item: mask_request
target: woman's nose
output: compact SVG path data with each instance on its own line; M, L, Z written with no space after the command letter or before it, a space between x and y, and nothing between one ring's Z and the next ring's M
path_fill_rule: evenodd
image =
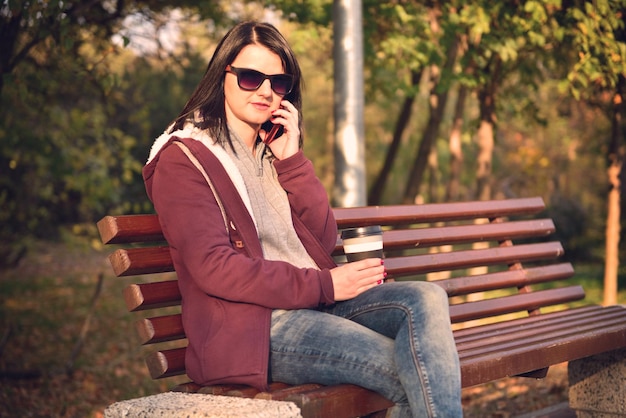
M267 97L271 96L272 92L271 87L271 83L269 79L265 79L261 85L258 90L258 94Z

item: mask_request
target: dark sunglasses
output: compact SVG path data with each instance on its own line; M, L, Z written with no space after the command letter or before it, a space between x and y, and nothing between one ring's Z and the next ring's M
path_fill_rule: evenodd
M236 75L238 85L242 90L249 91L254 91L258 89L266 79L270 79L271 88L276 94L284 96L290 93L293 87L294 80L292 75L287 74L267 75L261 72L251 69L239 68L228 65L225 71Z

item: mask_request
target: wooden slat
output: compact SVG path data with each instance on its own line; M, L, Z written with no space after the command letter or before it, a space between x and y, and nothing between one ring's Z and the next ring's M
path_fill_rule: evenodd
M288 397L292 395L299 394L307 392L318 389L324 386L318 384L310 383L312 384L304 384L295 386L291 386L280 390L266 392L262 392L255 396L255 398L260 399L282 401Z
M362 416L377 411L386 409L394 405L393 403L382 396L372 391L353 385L346 384L322 388L299 394L295 394L286 398L285 401L294 402L300 409L303 416L310 417L331 417L338 416L347 417Z
M560 334L548 334L538 341L527 342L521 339L519 345L505 349L500 347L496 354L486 350L479 354L470 357L464 356L461 361L462 379L463 388L508 376L516 375L529 371L613 350L626 347L626 310L624 315L618 320L610 322L603 322L601 326L596 326L573 328L566 335Z
M583 299L585 295L581 286L571 286L569 287L545 290L518 294L473 302L468 302L450 306L450 315L452 323L456 323L524 311L529 311L543 307L567 303Z
M181 297L177 280L147 283L131 284L124 289L124 298L129 312L141 311L148 309L153 309L170 306L180 305Z
M185 347L180 347L182 348L169 349L152 352L146 358L146 363L151 376L154 379L158 379L185 374Z
M516 329L512 326L523 328L529 326L533 326L534 322L551 321L562 321L564 316L566 321L570 315L596 315L599 310L605 309L609 310L610 308L603 308L597 305L587 305L580 307L560 310L540 315L535 315L522 318L517 318L513 324L509 321L504 321L481 325L472 326L468 328L458 329L454 331L454 337L458 344L464 343L476 339L480 339L485 335L501 332L507 332L511 329Z
M389 250L406 249L420 247L430 247L440 245L494 241L514 240L535 237L544 237L554 233L555 229L553 222L547 219L475 225L446 226L440 227L394 230L384 232L384 248Z
M228 393L232 393L239 389L244 389L250 387L245 385L231 384L225 384L221 385L215 385L205 386L198 390L199 393L214 395L225 395Z
M109 260L116 276L121 277L156 273L173 272L174 269L170 254L169 247L148 247L146 248L118 249L109 256Z
M450 297L464 295L492 290L520 287L566 279L571 277L575 274L573 267L569 262L515 270L509 270L472 276L466 276L436 281L432 282L444 288Z
M396 205L355 208L337 208L333 209L339 228L344 228L368 224L399 225L417 223L426 223L465 219L505 217L535 214L543 210L545 206L541 198L530 198L499 200L417 205ZM153 214L146 215L132 215L106 216L97 223L103 244L117 244L135 242L149 242L160 241L164 239L160 228L157 215Z
M434 246L477 242L515 240L536 237L545 237L555 232L554 223L549 219L530 220L476 225L448 225L435 227L391 230L383 232L384 251L391 251L420 248L425 248ZM339 236L333 255L343 255L343 244Z
M576 339L578 335L597 330L600 326L604 327L608 326L621 324L626 326L626 315L622 315L613 320L604 317L602 321L592 318L588 318L584 321L577 317L571 318L567 326L562 323L554 324L550 321L544 322L541 327L535 327L534 332L517 338L510 338L510 334L501 334L487 340L485 344L479 344L473 347L465 348L459 351L459 356L461 360L471 359L475 357L484 358L497 358L501 353L513 350L524 350L525 348L543 344L547 341L558 341L565 342L569 340Z
M136 328L141 340L141 343L144 345L169 341L185 338L185 333L182 322L182 318L180 314L173 314L150 318L144 318L136 322Z
M565 330L575 328L579 330L583 327L596 326L601 326L606 323L612 323L625 320L626 311L622 309L616 310L606 309L600 308L594 311L581 311L573 309L568 310L566 315L537 315L530 317L533 321L516 320L514 324L504 328L492 329L488 331L476 329L474 333L460 337L455 336L458 351L467 355L472 350L479 350L507 342L526 343L539 336L551 332L565 332Z
M559 242L518 245L507 247L498 247L486 249L458 251L446 253L438 253L399 257L390 257L385 259L386 270L391 277L395 278L403 276L458 269L501 264L509 264L558 258L563 254L563 248Z
M404 225L418 223L429 223L468 219L485 218L507 217L536 214L546 208L543 201L540 197L529 198L483 201L461 202L437 204L376 206L351 208L338 208L334 209L335 218L340 229L344 228L369 225Z
M103 244L114 244L165 241L159 224L157 215L149 214L151 215L134 215L106 216L100 220L97 225Z

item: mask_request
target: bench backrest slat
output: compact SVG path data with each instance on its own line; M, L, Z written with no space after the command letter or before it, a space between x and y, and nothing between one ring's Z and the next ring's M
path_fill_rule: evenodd
M581 286L576 286L538 291L527 293L522 293L490 299L464 303L450 306L450 315L452 323L456 323L524 311L530 311L544 307L567 303L583 299L585 295L584 291Z
M97 224L103 244L116 244L146 242L154 242L165 241L158 219L157 215L126 215L122 216L106 216Z
M416 223L431 223L483 218L511 217L536 214L544 210L545 206L542 198L529 198L513 199L490 201L482 201L419 205L403 205L356 208L335 208L334 212L339 229L369 224L394 225L404 225ZM157 214L143 215L106 216L96 224L104 244L117 244L141 242L158 242L164 240L158 221Z
M108 256L115 273L119 277L158 273L169 272L174 271L173 264L170 253L169 247L148 247L144 248L119 249Z
M420 228L412 229L390 230L383 233L385 251L424 248L435 246L490 241L519 240L529 238L535 238L548 236L556 231L553 222L548 219L535 219L522 221L476 225L472 224L455 226L456 225L446 226L444 235L441 227ZM339 238L334 254L343 254L343 248Z
M178 286L177 280L170 280L166 281L146 283L132 284L124 288L124 298L129 312L143 311L143 310L180 305L181 301L181 297Z
M335 208L334 212L339 228L344 228L367 225L405 225L419 223L432 223L483 218L490 219L500 217L511 217L536 214L544 210L545 206L541 198L533 198L509 199L504 200L459 202L439 204L435 203L422 205L401 205L375 206L355 208Z
M443 287L450 297L507 288L519 288L536 284L566 279L572 277L574 273L573 267L569 262L521 269L509 270L473 276L465 276L436 281L436 283Z
M516 262L535 261L555 258L563 254L563 248L559 242L549 242L545 243L530 244L474 250L466 250L433 254L390 258L385 260L385 265L388 272L392 277L396 277L434 272L493 265L510 262Z

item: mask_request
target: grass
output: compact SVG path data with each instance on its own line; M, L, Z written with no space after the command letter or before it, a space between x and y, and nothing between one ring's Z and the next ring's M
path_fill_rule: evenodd
M137 278L114 278L106 257L111 249L104 250L93 241L73 237L65 243L38 242L16 269L0 272L0 417L102 417L105 407L117 401L163 392L185 378L155 381L150 378L144 363L144 354L134 328L138 315L128 313L121 296L124 287ZM464 391L465 416L509 416L505 411L520 411L536 409L544 402L554 403L566 399L566 379L561 368L555 368L556 375L539 383L529 380L508 379ZM575 281L586 289L592 302L600 302L602 294L602 266L580 266ZM626 303L626 291L622 290L619 296L620 303ZM98 294L99 282L103 286Z

